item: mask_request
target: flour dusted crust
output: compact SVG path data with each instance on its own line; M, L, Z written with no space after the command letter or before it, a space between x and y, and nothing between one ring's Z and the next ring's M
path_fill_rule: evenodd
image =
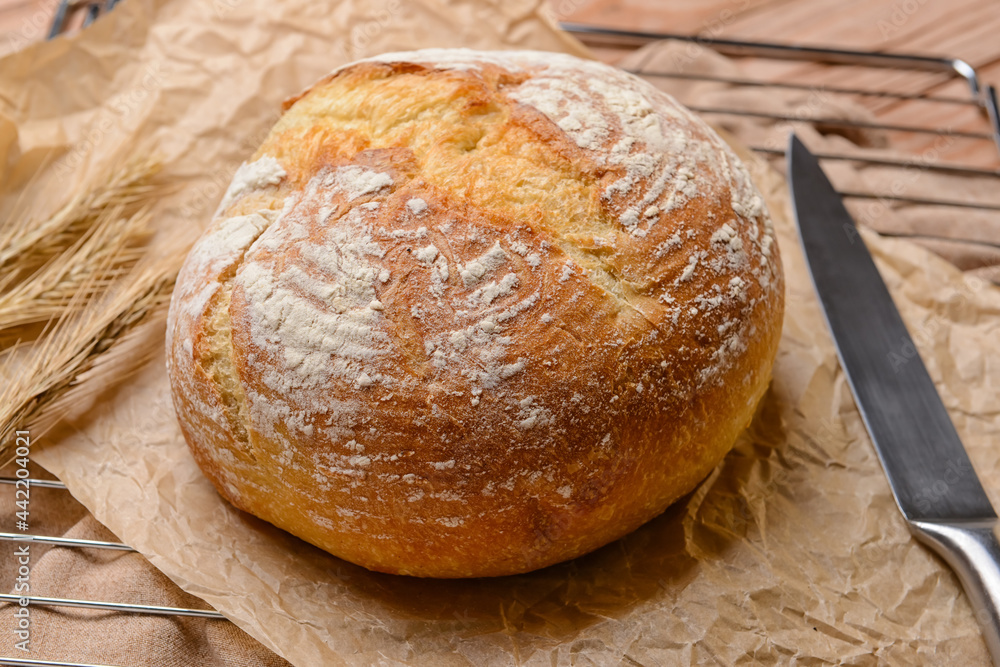
M194 248L179 277L168 322L168 369L180 426L200 466L225 498L237 506L351 562L385 572L438 577L492 576L528 571L586 553L633 530L689 491L715 467L749 421L768 383L784 310L781 266L768 214L742 163L701 120L641 80L604 65L550 53L429 50L386 55L341 68L286 105L286 111L255 155L237 173L211 226Z

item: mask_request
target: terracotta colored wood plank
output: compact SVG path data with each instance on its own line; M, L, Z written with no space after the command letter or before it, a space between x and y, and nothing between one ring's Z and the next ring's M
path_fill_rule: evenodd
M38 3L33 0L0 0L0 14L11 12L18 12L31 11L31 8Z
M962 57L974 65L989 61L1000 55L1000 40L996 36L1000 26L1000 15L997 4L992 0L977 0L973 2L966 1L933 6L938 13L927 16L927 29L905 33L905 44L907 49L921 51L930 54ZM913 21L923 17L919 14L914 14Z
M798 3L789 7L780 16L758 15L735 21L727 30L727 36L810 44L818 46L832 46L844 48L869 48L882 40L877 23L884 14L887 3L855 0L847 2L820 2Z
M995 10L995 4L979 0L957 0L945 7L936 4L931 12L928 6L920 5L918 10L893 23L892 8L902 6L897 4L873 3L860 14L831 21L829 14L823 14L828 23L822 29L825 35L837 35L839 44L849 44L852 40L867 41L869 47L885 48L898 51L896 43L903 45L907 51L934 51L933 44L946 55L963 57L973 63L992 58L995 51L1000 50L1000 40L991 37L1000 29L1000 15ZM916 93L940 86L938 79L921 75L911 78L874 70L868 72L842 68L832 68L824 72L821 67L806 66L801 68L791 68L783 74L802 80L820 81L833 85L846 85L895 87L898 82L904 84L900 91ZM879 39L871 33L872 26L878 27L881 21L883 31L891 32L891 39ZM732 30L753 30L753 26L734 22ZM771 24L772 34L781 37L781 29ZM885 104L873 100L872 109L878 109ZM800 30L796 35L804 35Z
M822 13L819 18L823 27L815 33L823 41L833 40L836 46L885 51L920 51L935 52L934 45L941 43L941 35L959 38L975 25L996 24L1000 18L993 0L954 0L948 3L920 3L914 2L870 2L851 6L837 5L841 9L836 13ZM765 18L762 26L745 25L739 21L733 23L730 31L766 35L775 40L788 38L799 41L808 36L798 25L785 32L775 25L769 25ZM949 47L1000 48L1000 41L987 39L970 44L948 44ZM952 48L940 55L955 55ZM917 7L915 11L905 12L910 5ZM970 52L966 55L971 58L974 54Z
M913 47L952 55L958 48L966 60L975 65L981 64L1000 55L1000 43L995 34L991 37L989 33L1000 27L1000 14L995 3L991 2L985 5L978 5L978 11L969 10L956 13L955 17L946 24L940 23L913 40Z
M47 37L59 0L0 0L0 56L20 49L33 42L42 40Z
M698 2L678 2L664 3L641 0L551 0L550 4L558 15L566 20L623 29L640 30L689 34L698 34L706 31L713 33L722 30L744 13L762 9L770 9L787 4L789 0L710 0Z

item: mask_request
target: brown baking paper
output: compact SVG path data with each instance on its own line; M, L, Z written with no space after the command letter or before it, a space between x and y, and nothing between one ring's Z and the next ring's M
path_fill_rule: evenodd
M634 533L589 555L532 574L491 580L437 581L382 575L345 563L229 506L216 494L189 456L173 415L162 356L100 400L89 414L48 437L49 444L35 453L103 523L186 590L204 599L266 645L297 665L840 664L987 664L987 654L968 603L948 568L909 537L843 379L795 240L783 180L755 160L753 169L775 217L788 284L786 321L773 381L754 422L722 464L695 492ZM323 7L302 2L219 5L131 0L81 38L45 45L0 62L0 145L6 153L3 189L11 193L48 159L36 189L83 182L85 168L113 154L123 140L157 147L186 187L158 213L165 230L204 225L235 168L274 120L279 101L341 62L336 39L366 20L360 3ZM865 233L991 497L1000 489L1000 424L1000 291L913 245ZM441 5L427 0L400 4L399 19L374 36L369 50L463 45L574 48L537 17L535 3L463 2ZM77 150L92 130L95 158ZM56 184L56 170L67 157L77 161ZM124 100L135 105L116 112L114 102ZM108 113L115 122L94 130ZM914 352L900 346L904 364ZM145 88L151 66L156 83Z

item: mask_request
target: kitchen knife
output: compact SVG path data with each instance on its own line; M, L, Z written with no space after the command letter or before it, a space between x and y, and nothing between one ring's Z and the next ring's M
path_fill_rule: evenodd
M957 573L979 621L994 664L1000 667L1000 546L997 539L998 520L944 406L883 281L842 200L804 144L792 134L787 152L789 181L800 237L814 284L837 349L838 356L897 503L915 537L940 555Z

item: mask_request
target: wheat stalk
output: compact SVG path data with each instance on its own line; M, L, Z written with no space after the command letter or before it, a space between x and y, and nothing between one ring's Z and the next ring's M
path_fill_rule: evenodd
M94 185L82 188L71 197L70 201L54 213L41 220L32 221L24 220L23 214L12 215L9 222L0 226L0 271L9 285L13 278L26 268L40 265L68 248L108 210L121 207L127 211L155 198L164 186L153 181L161 166L157 158L149 155L123 161L121 167L99 175Z
M142 324L151 322L162 316L170 296L183 255L177 253L154 264L138 267L119 282L120 287L94 302L88 292L92 284L74 298L81 302L90 302L86 309L74 308L56 322L46 336L21 355L7 354L0 367L0 372L10 380L0 394L0 461L7 462L11 456L12 434L17 429L31 428L35 437L54 424L90 393L90 385L99 378L120 377L139 368L154 351L148 351L146 355L122 354L128 351L128 342Z
M93 223L72 245L40 267L33 275L12 287L0 280L0 332L8 332L19 327L58 318L75 303L81 305L86 301L78 299L77 295L96 296L124 274L144 253L136 244L149 233L151 216L147 207L129 216L121 203L111 208L106 208L99 212ZM13 279L5 277L7 283L14 283Z
M154 179L161 163L147 151L145 157L118 160L119 168L97 175L91 184L71 196L70 201L53 214L37 221L22 212L0 224L0 335L34 332L23 327L44 322L44 328L33 343L17 344L0 353L0 377L6 380L0 388L0 464L11 457L11 435L14 430L30 428L36 437L92 397L94 390L139 369L157 349L137 349L131 342L142 342L142 333L162 319L184 254L179 250L155 262L140 244L150 231L150 206L169 186Z

